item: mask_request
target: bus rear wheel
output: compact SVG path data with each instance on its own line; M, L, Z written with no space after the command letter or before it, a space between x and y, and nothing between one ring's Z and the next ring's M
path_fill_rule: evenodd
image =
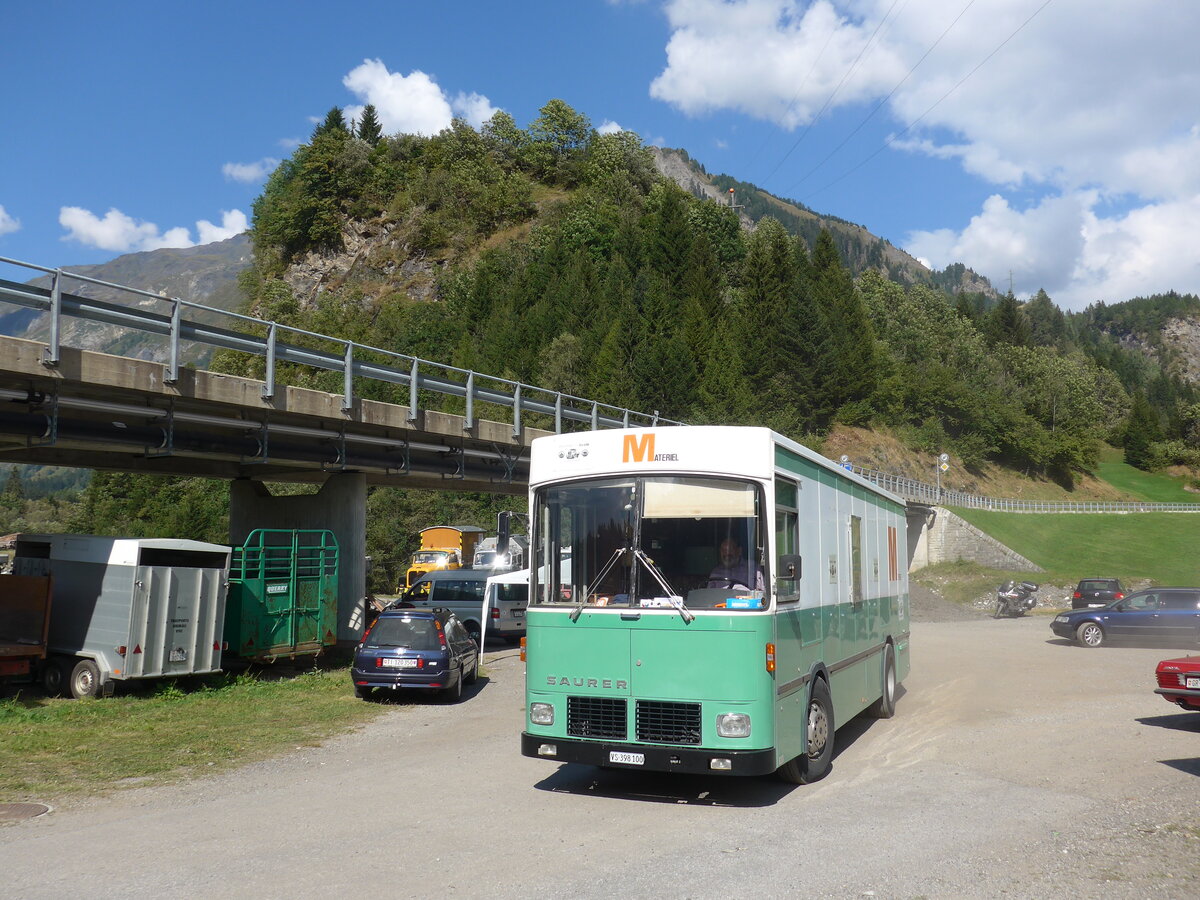
M883 670L881 690L881 697L868 708L868 714L874 718L883 719L891 718L895 712L897 685L894 650L891 644L887 644L884 649Z
M806 752L787 762L776 771L781 780L796 784L808 784L817 781L828 773L832 761L835 729L831 697L828 686L824 679L818 678L813 685L808 704L806 735Z

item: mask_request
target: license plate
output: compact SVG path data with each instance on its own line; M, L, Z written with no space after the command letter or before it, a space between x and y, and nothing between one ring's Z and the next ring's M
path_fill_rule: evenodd
M1185 686L1189 689L1200 689L1200 676L1187 676L1185 679Z
M609 756L610 763L617 763L635 765L644 765L645 757L643 753L637 753L614 751L610 751Z
M418 660L409 658L381 658L380 662L383 667L390 668L416 668L418 664Z
M169 662L182 662L187 660L187 650L177 648L169 652Z
M523 618L525 614L525 610L519 610L513 610L512 615L516 618Z

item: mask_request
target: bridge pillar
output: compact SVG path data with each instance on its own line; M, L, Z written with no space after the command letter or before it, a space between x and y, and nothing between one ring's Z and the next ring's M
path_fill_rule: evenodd
M232 481L230 489L230 541L239 546L254 528L305 529L330 529L339 543L339 569L337 635L339 644L356 643L364 630L363 599L366 593L366 475L358 473L332 474L315 494L274 496L262 482L243 479Z

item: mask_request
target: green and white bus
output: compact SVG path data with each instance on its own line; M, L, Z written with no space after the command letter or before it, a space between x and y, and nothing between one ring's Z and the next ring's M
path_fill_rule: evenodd
M757 775L776 771L787 781L806 784L823 776L831 766L835 728L863 711L885 719L894 713L898 685L910 668L905 502L802 446L764 428L672 427L565 434L536 439L531 450L530 492L533 557L526 623L526 719L521 753L553 761L655 771Z

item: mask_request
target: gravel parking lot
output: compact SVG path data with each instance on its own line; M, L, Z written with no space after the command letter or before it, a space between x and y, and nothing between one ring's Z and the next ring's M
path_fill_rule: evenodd
M1077 648L1052 638L1046 616L997 620L914 595L913 670L891 721L855 720L842 727L832 773L818 784L798 788L772 780L674 777L560 765L519 756L523 670L515 650L489 653L488 673L460 705L396 705L363 730L273 761L171 788L129 790L0 828L0 860L5 896L240 897L416 896L559 897L1178 897L1200 897L1200 714L1179 712L1153 693L1153 665L1176 650L1139 647Z

